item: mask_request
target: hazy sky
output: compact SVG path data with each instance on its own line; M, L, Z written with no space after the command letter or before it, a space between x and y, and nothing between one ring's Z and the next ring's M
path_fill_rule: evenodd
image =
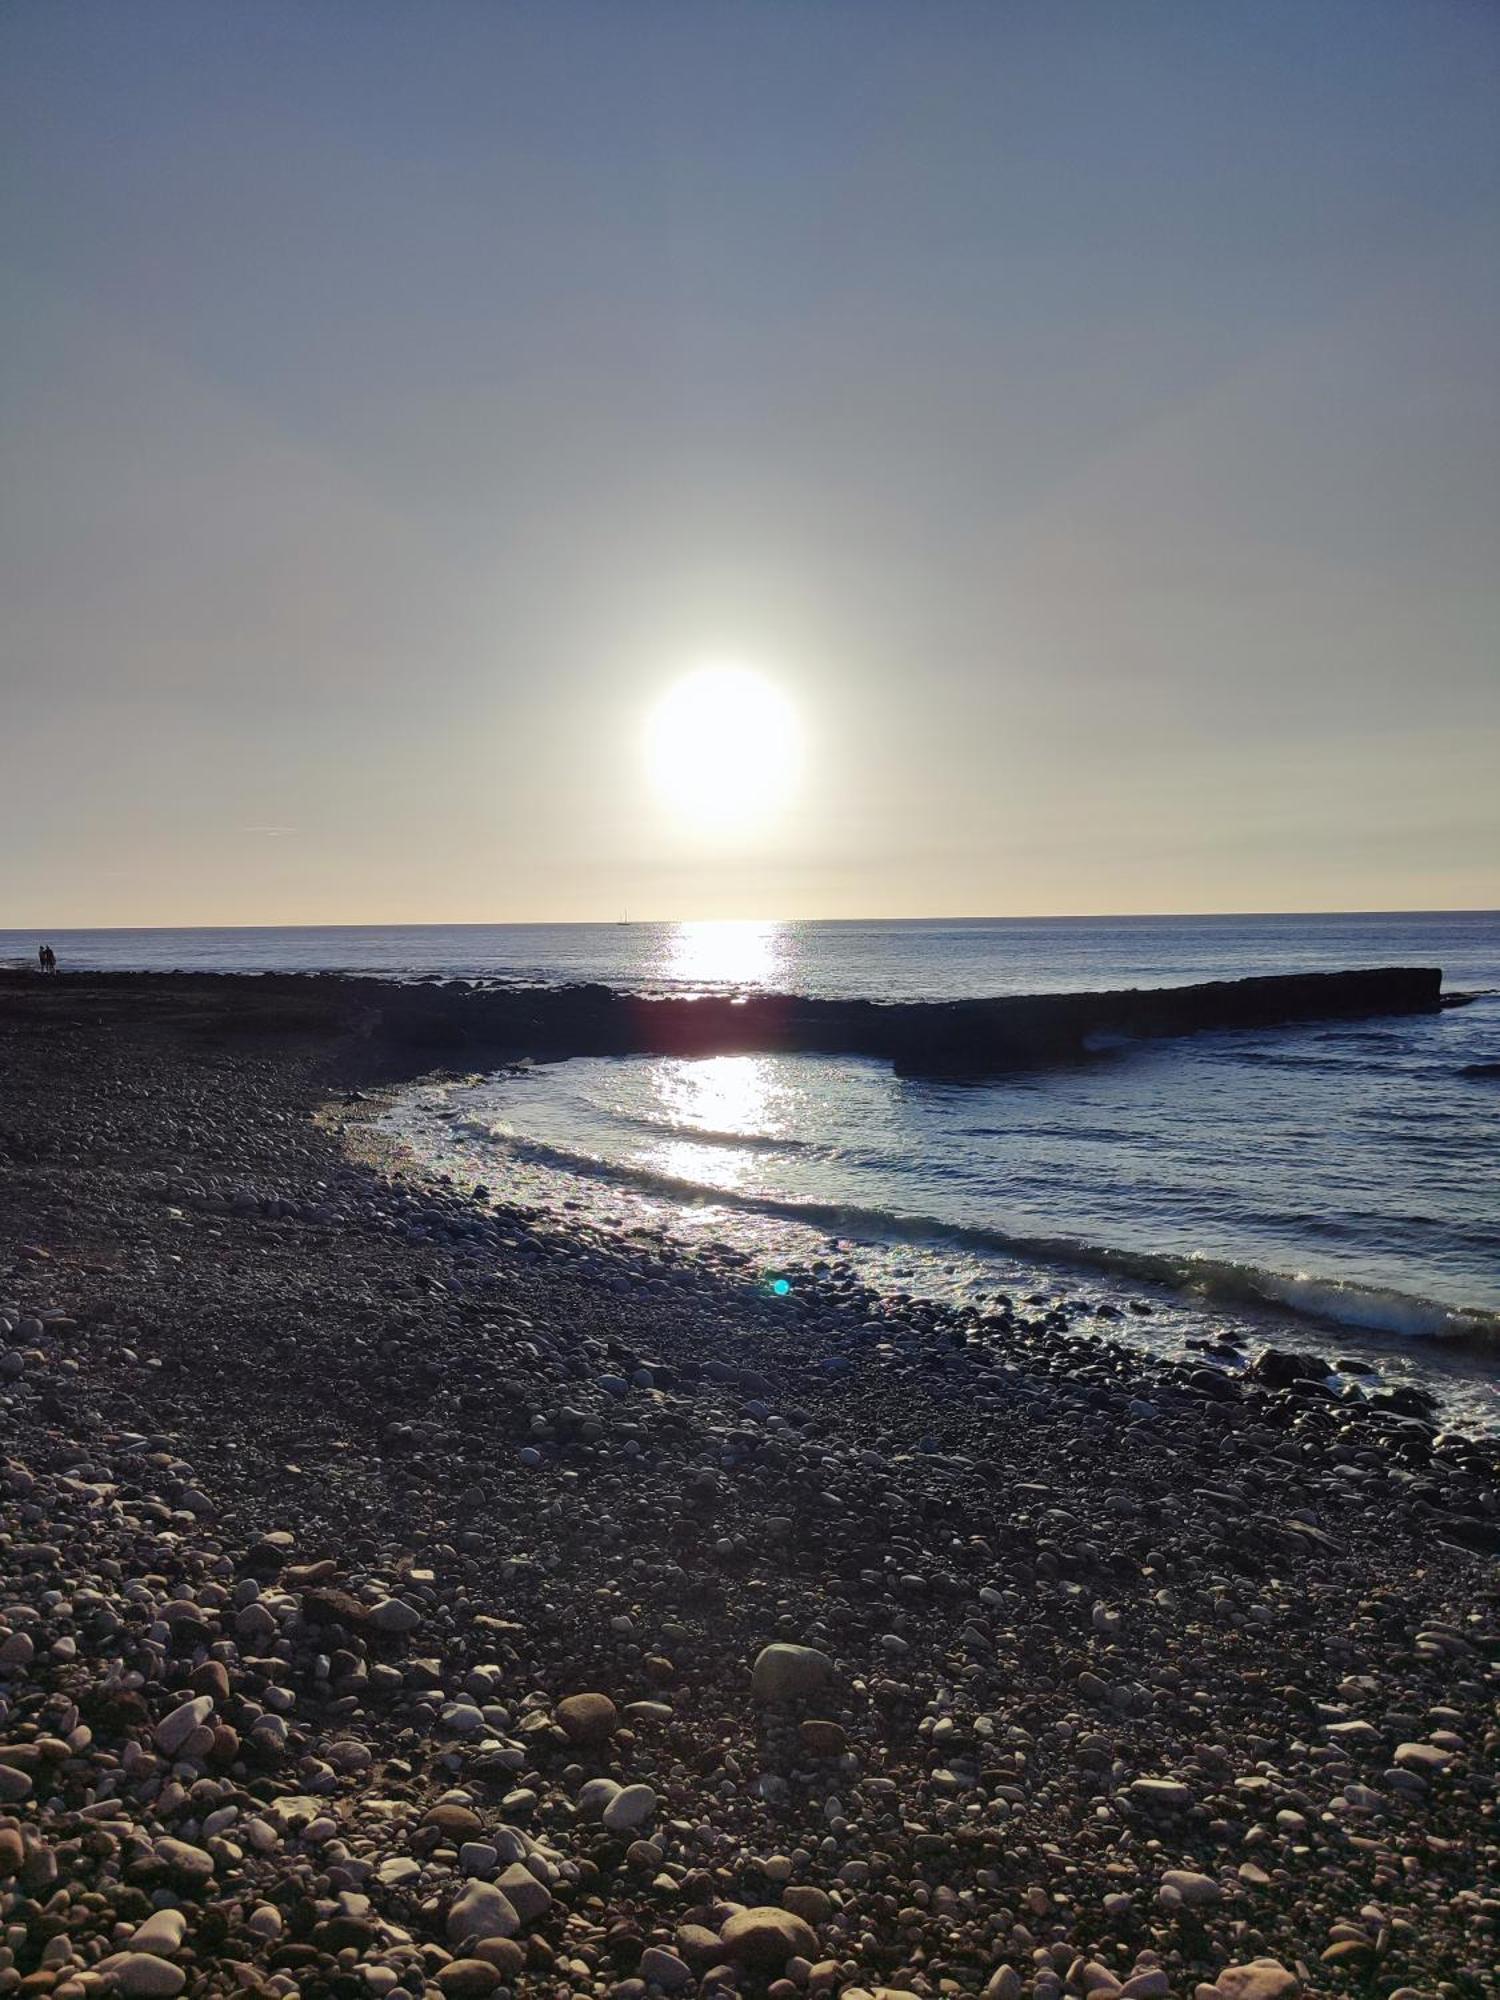
M1495 581L1500 498L1500 10L1488 0L1041 0L1041 4L500 0L6 0L0 11L0 632L0 924L474 920L553 917L1034 913L1500 905L1500 698ZM716 659L761 672L798 712L801 772L766 822L732 838L673 813L653 785L642 733L650 707L683 674Z

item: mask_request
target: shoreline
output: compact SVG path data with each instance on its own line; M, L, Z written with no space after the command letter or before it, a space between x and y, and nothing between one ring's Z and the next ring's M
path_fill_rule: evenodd
M769 1268L805 1270L833 1259L851 1265L875 1294L920 1298L962 1307L996 1293L1048 1292L1076 1324L1161 1357L1196 1349L1236 1379L1268 1348L1294 1347L1324 1361L1320 1376L1337 1395L1406 1385L1435 1397L1445 1428L1491 1434L1500 1431L1500 1313L1336 1274L1238 1262L1224 1255L1102 1245L1056 1233L1042 1236L858 1204L838 1195L785 1194L679 1175L669 1166L569 1149L565 1137L525 1131L523 1114L549 1085L546 1066L495 1075L442 1073L395 1091L383 1116L404 1164L417 1173L447 1173L460 1185L503 1178L539 1210L619 1236L651 1231L696 1253L707 1238L729 1241ZM522 1130L510 1129L510 1101L522 1107Z
M284 996L75 978L0 994L0 1287L4 1521L12 1553L0 1599L0 1864L24 1991L393 1993L708 1991L990 1993L991 1999L1315 1992L1495 1993L1494 1697L1500 1682L1500 1443L1447 1437L1416 1412L1335 1404L1295 1375L1238 1386L1210 1367L1158 1363L1023 1300L985 1319L878 1299L835 1270L787 1303L760 1297L744 1271L608 1241L379 1167L349 1092L414 1079L430 1055L378 1056L341 1013L289 1013ZM756 1655L775 1643L812 1647L824 1664L783 1661L751 1684Z

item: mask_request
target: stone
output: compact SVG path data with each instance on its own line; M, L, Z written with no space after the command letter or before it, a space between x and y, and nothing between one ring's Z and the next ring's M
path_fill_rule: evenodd
M667 1992L674 1992L694 1983L695 1976L690 1967L673 1952L657 1946L650 1946L642 1953L638 1970L641 1978Z
M814 1648L785 1642L775 1642L763 1648L754 1662L751 1677L751 1696L758 1702L790 1702L806 1698L824 1688L833 1678L833 1664L826 1654Z
M483 1834L485 1830L484 1820L471 1808L460 1804L445 1801L432 1806L423 1816L423 1824L437 1827L444 1834L453 1838L464 1838Z
M993 1973L983 1989L982 2000L1020 2000L1023 1988L1020 1976L1011 1965L1001 1965Z
M107 1969L106 1977L114 1990L127 1995L151 1996L153 2000L171 2000L182 1991L186 1983L186 1974L181 1968L151 1953L131 1950L107 1959L99 1969Z
M634 1784L621 1789L604 1808L601 1816L605 1830L616 1833L630 1831L645 1823L657 1809L657 1795L652 1788L644 1784Z
M510 1938L521 1928L520 1919L514 1906L498 1885L470 1877L449 1909L446 1928L449 1939L456 1945L473 1939Z
M1300 1982L1297 1976L1271 1957L1260 1957L1247 1963L1228 1966L1218 1973L1213 1984L1222 2000L1290 2000L1300 1992Z
M786 1908L759 1905L733 1913L722 1926L719 1935L720 1946L731 1961L761 1970L778 1970L794 1957L813 1959L819 1950L816 1934L808 1923Z
M501 1972L486 1960L473 1957L453 1959L436 1973L436 1983L444 1995L456 1996L456 2000L474 2000L475 1996L489 1995L501 1981Z
M215 1863L212 1855L201 1848L171 1836L164 1835L155 1840L154 1849L157 1859L178 1876L195 1885L209 1881L215 1875Z
M422 1622L421 1613L404 1599L393 1597L381 1601L369 1609L368 1622L378 1632L389 1635L406 1635L416 1630Z
M514 1939L498 1937L483 1939L473 1947L472 1955L493 1966L506 1983L511 1983L521 1971L526 1961L525 1951Z
M1166 1972L1159 1967L1147 1967L1128 1978L1121 1989L1122 2000L1169 2000L1172 1991L1170 1979Z
M549 1908L553 1899L548 1888L522 1863L513 1863L504 1870L498 1879L498 1886L503 1895L509 1900L523 1924L535 1921Z
M200 1663L193 1671L189 1683L195 1694L209 1696L216 1701L227 1701L231 1692L228 1672L223 1663L216 1659L209 1659Z
M1219 1902L1222 1892L1217 1881L1207 1875L1194 1871L1179 1869L1169 1869L1163 1874L1157 1899L1170 1907L1196 1908Z
M413 1857L405 1855L393 1855L379 1862L374 1871L374 1880L384 1887L399 1887L408 1885L420 1879L422 1872L421 1864Z
M165 1908L156 1911L139 1925L129 1941L129 1949L133 1952L153 1953L159 1956L172 1957L181 1947L186 1934L186 1917L180 1909Z
M847 1748L847 1737L843 1726L833 1721L807 1718L800 1723L798 1733L801 1747L812 1756L825 1758L842 1756Z
M594 1692L583 1692L563 1698L556 1706L555 1718L571 1743L592 1744L605 1740L616 1726L618 1715L615 1703L606 1695Z
M456 1702L446 1705L442 1712L442 1726L447 1733L459 1736L470 1736L479 1734L487 1728L483 1714L477 1706L469 1702Z
M1452 1754L1430 1743L1416 1742L1403 1742L1396 1748L1393 1761L1396 1767L1427 1777L1440 1774L1453 1762Z
M156 1747L167 1757L175 1757L195 1731L207 1724L214 1713L214 1701L210 1695L204 1694L190 1698L178 1705L158 1724L155 1733Z
M1285 1387L1299 1381L1323 1381L1333 1372L1332 1365L1320 1357L1267 1347L1251 1364L1249 1374L1261 1383L1274 1388Z
M1192 1805L1192 1792L1184 1782L1160 1778L1149 1777L1133 1780L1127 1788L1127 1794L1134 1804L1156 1810L1183 1811Z
M813 1884L787 1885L782 1894L783 1906L808 1923L815 1926L827 1919L832 1910L832 1900L826 1891Z

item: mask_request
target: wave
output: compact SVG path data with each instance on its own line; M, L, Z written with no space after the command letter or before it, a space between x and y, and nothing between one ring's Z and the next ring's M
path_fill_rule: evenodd
M611 1109L590 1107L598 1117L607 1118L611 1124L646 1134L662 1142L700 1144L734 1150L813 1153L832 1158L832 1149L806 1140L683 1125ZM515 1150L542 1143L520 1139L500 1123L491 1123L481 1117L455 1115L453 1131ZM569 1155L568 1159L593 1160L595 1155Z
M590 1105L595 1115L608 1119L612 1124L648 1134L654 1138L676 1142L690 1142L756 1151L813 1153L828 1156L831 1149L811 1141L794 1137L681 1124L665 1119L627 1111L612 1106Z
M1321 1324L1372 1333L1472 1345L1500 1345L1500 1313L1478 1308L1467 1309L1377 1286L1287 1272L1199 1253L1179 1254L1109 1246L1071 1237L1016 1233L841 1202L801 1201L727 1190L652 1169L616 1163L537 1140L524 1139L477 1124L472 1130L525 1161L675 1202L723 1207L808 1227L828 1235L943 1248L1081 1269L1166 1289L1200 1301L1271 1309Z

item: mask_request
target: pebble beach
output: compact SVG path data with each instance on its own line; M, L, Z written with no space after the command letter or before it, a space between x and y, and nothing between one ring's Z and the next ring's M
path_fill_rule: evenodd
M1417 1390L1338 1397L1308 1355L1271 1350L1245 1369L1151 1359L1041 1293L970 1308L879 1296L834 1261L794 1272L778 1297L741 1260L563 1227L487 1188L429 1177L376 1138L373 1112L431 1059L376 1050L337 1006L295 1007L230 977L185 988L76 978L6 980L0 1011L0 1994L394 1996L981 1996L988 2000L1287 2000L1298 1993L1454 2000L1500 1993L1500 1444L1447 1432Z

